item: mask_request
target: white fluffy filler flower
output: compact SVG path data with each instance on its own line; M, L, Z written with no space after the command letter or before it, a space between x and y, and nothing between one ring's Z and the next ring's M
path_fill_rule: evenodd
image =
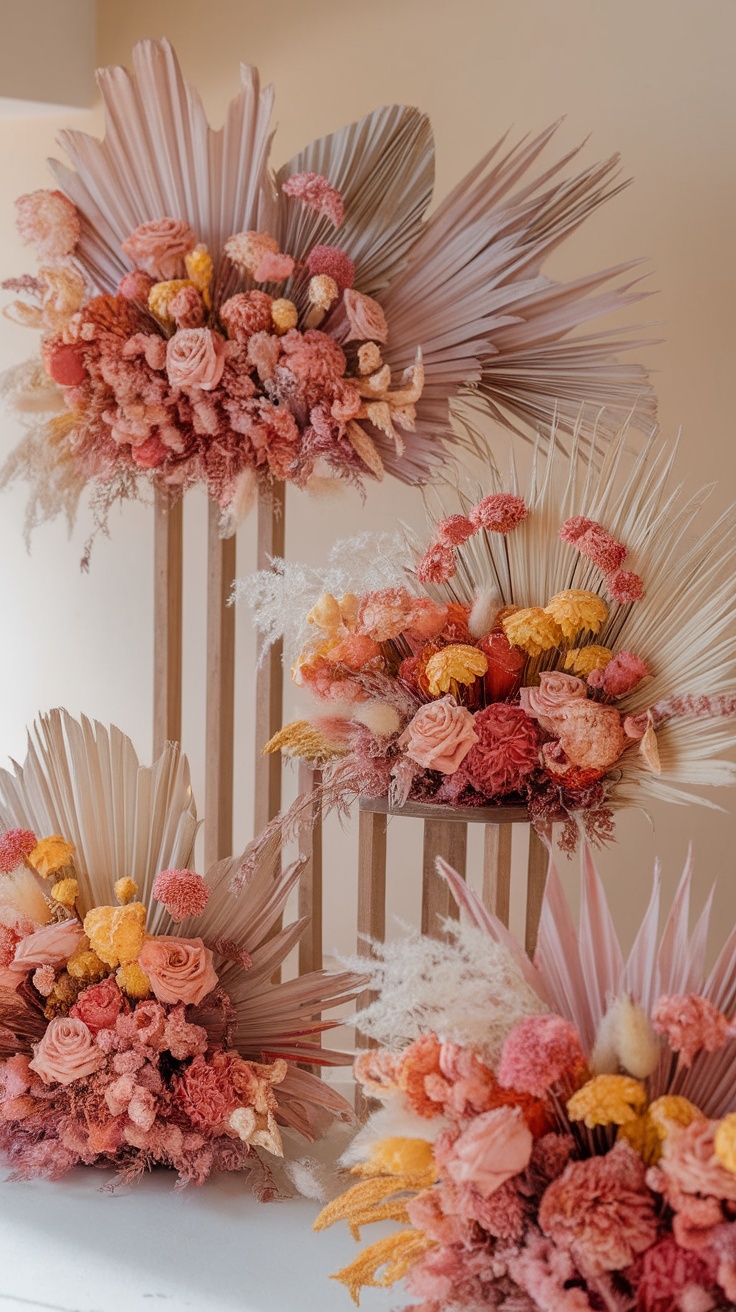
M610 1004L598 1028L591 1058L591 1068L596 1074L615 1073L621 1068L637 1079L647 1079L659 1064L661 1044L643 1008L626 994L616 997Z
M358 1029L387 1048L399 1051L422 1034L432 1031L440 1037L472 1048L488 1065L496 1065L506 1033L522 1018L547 1011L546 1006L528 984L508 951L475 927L447 922L448 940L433 940L415 931L395 942L373 945L374 960L362 958L345 963L370 975L370 988L378 993L377 1000L356 1016Z

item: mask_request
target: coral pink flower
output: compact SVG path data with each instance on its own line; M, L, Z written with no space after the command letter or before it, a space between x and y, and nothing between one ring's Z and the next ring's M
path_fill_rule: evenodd
M584 1276L593 1278L607 1271L623 1270L655 1243L657 1237L658 1223L653 1196L646 1187L644 1166L639 1156L625 1142L620 1142L607 1154L569 1163L562 1175L547 1188L540 1205L539 1220L542 1230L561 1248L567 1250Z
M225 365L225 340L220 334L205 327L178 330L169 340L166 355L167 374L172 388L195 388L207 391L213 390L220 382Z
M205 1052L209 1044L207 1030L202 1026L187 1022L184 1005L180 1004L170 1010L166 1018L162 1036L159 1041L159 1046L164 1050L168 1050L176 1060L186 1060L194 1056Z
M652 1024L657 1032L666 1036L673 1050L680 1053L685 1066L690 1066L696 1053L702 1049L712 1053L721 1048L732 1035L732 1028L726 1016L705 997L694 994L674 996L661 996L652 1011Z
M627 553L625 545L616 540L602 525L593 522L581 536L575 541L575 545L582 555L588 559L607 576L619 568Z
M417 564L416 575L420 582L433 584L444 583L455 574L456 570L454 555L452 548L438 544L431 544Z
M406 626L406 632L412 639L429 639L437 636L443 629L447 620L448 609L446 605L436 602L429 598L414 598L412 603Z
M44 366L49 376L60 386L80 386L88 377L87 371L82 352L77 344L69 343L55 343L43 352Z
M714 1136L720 1122L698 1116L687 1126L670 1125L662 1146L662 1156L657 1167L651 1169L647 1177L652 1187L664 1193L666 1200L679 1212L683 1205L682 1195L698 1195L705 1199L718 1200L718 1205L711 1213L717 1220L721 1220L720 1200L736 1203L736 1175L721 1164L714 1151Z
M435 541L443 546L459 546L475 533L475 527L472 521L464 515L454 514L438 522L435 526Z
M361 598L358 611L357 624L358 632L367 636L378 642L384 642L399 635L406 626L414 605L414 600L405 588L393 587L367 593Z
M123 276L118 287L118 294L128 300L138 302L147 308L149 292L154 284L154 279L142 270L136 269Z
M642 580L636 573L619 569L606 577L606 583L610 597L620 604L626 604L640 600L644 594L644 588Z
M172 1004L181 1003L196 1005L217 986L218 978L212 962L212 952L206 948L200 938L186 939L169 936L159 936L146 941L138 959L140 966L149 979L153 993L160 1002Z
M75 918L56 923L51 923L38 929L21 939L16 949L14 958L10 968L14 972L25 973L46 965L65 966L69 958L84 941L84 932L81 924Z
M621 651L614 656L602 670L593 671L588 680L589 687L601 687L608 696L620 697L632 692L649 673L648 667L638 655L627 651Z
M454 774L478 739L472 714L465 708L458 705L454 697L448 695L419 708L407 728L398 740L409 758L426 769L438 770L447 775Z
M533 1139L519 1108L499 1107L476 1117L447 1150L441 1151L438 1144L436 1156L441 1170L458 1185L469 1185L486 1199L505 1182L525 1169L529 1162L533 1144Z
M205 315L204 303L200 294L196 287L186 285L178 290L168 303L168 313L174 321L178 329L187 329L199 327L203 324Z
M141 269L157 281L166 281L183 278L185 274L185 257L196 245L196 235L185 221L169 217L148 221L138 226L122 245L123 252L137 269Z
M193 1059L176 1084L177 1100L192 1123L207 1133L213 1133L226 1122L230 1114L239 1103L226 1069L217 1071L201 1054Z
M34 987L41 996L46 998L50 995L54 987L56 979L56 973L53 966L47 965L39 967L33 972L32 979L32 983Z
M34 1056L30 1066L46 1084L58 1083L65 1085L84 1078L100 1068L105 1063L105 1056L95 1044L91 1031L82 1020L72 1017L64 1017L51 1020L43 1037L34 1049Z
M294 261L292 257L284 253L269 251L265 251L259 259L253 271L253 278L259 282L280 282L290 277L294 268Z
M120 1015L115 1019L115 1034L129 1043L157 1048L160 1044L168 1020L165 1010L159 1002L148 999L138 1003L132 1012Z
M550 717L574 699L586 698L587 694L586 684L577 677L556 671L541 672L539 687L525 687L520 690L520 704L527 714L536 719L547 732L555 732L554 724Z
M184 869L170 869L159 872L154 881L152 889L153 896L164 906L176 923L186 918L198 916L204 911L210 896L210 890L201 875L193 871Z
M574 516L565 521L559 530L558 534L561 540L571 545L576 544L578 541L588 530L596 527L596 522L583 516Z
M343 302L350 328L347 340L371 341L385 343L388 335L388 326L385 315L380 305L373 299L355 290L347 288L343 295Z
M546 1096L551 1088L563 1079L574 1080L586 1066L577 1031L572 1023L556 1015L529 1016L518 1022L509 1033L504 1043L497 1077L502 1085L542 1098Z
M334 226L338 227L342 224L344 216L344 205L341 194L323 175L312 172L304 172L291 175L282 185L282 191L286 195L299 200L331 221Z
M279 251L278 241L268 233L250 230L232 235L225 244L225 253L232 263L238 268L255 277L258 266L267 254L277 255Z
M672 1237L666 1236L644 1253L641 1274L637 1283L638 1312L673 1312L677 1309L685 1309L688 1305L684 1298L690 1293L693 1309L715 1306L715 1300L712 1296L715 1292L714 1265L710 1251L706 1251L703 1255L683 1249ZM711 1296L709 1300L696 1303L694 1297L696 1290Z
M169 449L161 440L158 434L153 434L144 441L133 446L130 453L132 459L139 468L146 469L158 468L170 455Z
M510 493L496 493L484 498L467 513L475 528L499 533L504 535L512 531L528 517L529 512L522 498Z
M463 763L463 773L475 790L490 797L512 793L522 788L526 778L539 764L539 743L537 727L521 708L504 703L496 703L475 714L473 726L479 741L471 749Z
M229 338L243 343L257 332L271 332L271 308L273 297L260 290L253 290L245 293L239 293L231 297L222 304L219 311L219 317L227 332Z
M34 245L43 260L54 262L63 258L72 252L79 239L81 229L76 207L59 190L39 190L19 197L16 202L16 227L24 243Z
M575 698L558 708L550 718L556 735L569 763L576 767L604 772L618 760L626 744L626 738L620 713L616 708L580 698ZM544 750L545 763L555 773L554 756L548 751ZM566 765L556 773L565 773Z
M328 245L315 245L310 251L307 257L307 265L310 276L325 274L333 279L337 283L339 290L343 291L353 286L355 278L355 267L351 258L343 251L337 247Z
M13 828L0 834L0 873L6 874L11 873L23 863L24 857L28 857L37 844L36 835L29 829Z
M0 968L6 968L10 966L13 960L17 946L20 941L22 936L13 928L7 925L0 923Z
M123 996L114 978L110 976L82 991L78 996L76 1002L69 1012L70 1016L81 1019L94 1034L100 1029L113 1027L116 1019L123 1006Z

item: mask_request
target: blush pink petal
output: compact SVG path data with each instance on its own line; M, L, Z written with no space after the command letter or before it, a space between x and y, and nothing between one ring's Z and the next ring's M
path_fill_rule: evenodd
M468 1185L484 1197L488 1197L509 1179L523 1171L529 1162L533 1144L533 1138L520 1109L503 1106L477 1116L454 1143L440 1164L456 1185Z
M218 978L213 965L213 955L200 938L186 939L170 936L160 936L146 941L138 959L141 967L149 979L152 991L160 1002L171 1004L182 1003L189 1005L196 1005L217 986Z
M57 1083L67 1085L84 1078L98 1070L105 1062L105 1055L96 1044L89 1028L82 1020L70 1016L52 1019L41 1041L36 1045L30 1066L46 1084Z
M473 724L473 716L468 710L458 705L452 696L448 695L426 705L418 710L399 740L399 744L405 748L408 757L424 768L438 770L447 775L454 774L478 739Z
M28 972L44 965L63 966L84 940L84 931L78 920L69 920L44 926L21 939L16 948L14 958L9 969L18 974Z

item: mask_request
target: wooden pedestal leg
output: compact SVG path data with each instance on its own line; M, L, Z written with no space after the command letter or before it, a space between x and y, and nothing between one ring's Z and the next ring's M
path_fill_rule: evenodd
M467 824L427 819L424 823L422 910L421 926L422 932L433 937L441 937L443 933L441 921L446 917L457 917L457 907L448 886L436 870L436 860L440 855L463 877L465 876L467 844Z
M183 539L183 502L181 497L174 499L165 490L157 490L155 496L154 521L154 679L153 702L153 759L160 755L168 741L179 742L181 737L182 671L182 561Z
M537 834L534 828L530 827L525 935L525 948L529 956L533 958L536 947L538 929L549 862L549 851Z
M283 694L282 641L271 646L262 660L259 646L259 662L256 676L255 745L255 789L254 830L256 835L277 815L281 807L281 757L278 752L263 757L262 748L282 726ZM259 491L257 515L257 570L266 570L270 568L271 557L283 557L285 541L285 484L277 483L270 491Z
M234 708L235 632L235 610L227 604L236 571L236 544L234 536L224 540L219 537L219 507L210 501L208 525L207 631L205 800L205 868L232 853Z
M360 956L371 956L371 950L366 938L381 941L385 940L386 910L386 850L387 818L385 814L361 811L359 817L358 900L358 912L357 916L358 938L357 950ZM360 1088L356 1087L356 1113L363 1118L372 1109L375 1100L365 1099ZM374 999L371 990L366 990L357 999L356 1008L359 1012ZM371 1040L356 1032L356 1048L363 1049L374 1046Z
M484 860L482 898L487 908L500 919L507 928L509 923L512 838L512 824L487 824L485 828L484 843Z

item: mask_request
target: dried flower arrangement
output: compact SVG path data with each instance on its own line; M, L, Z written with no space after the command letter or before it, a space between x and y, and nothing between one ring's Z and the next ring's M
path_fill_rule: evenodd
M150 769L141 766L130 741L119 732L57 711L39 721L24 767L0 774L0 1116L0 1153L18 1177L59 1177L76 1164L116 1167L120 1181L130 1182L155 1165L173 1168L180 1184L203 1182L212 1171L243 1171L261 1200L273 1198L281 1187L262 1153L283 1157L282 1125L311 1140L335 1120L353 1116L345 1099L302 1065L333 1065L350 1059L319 1045L320 1034L338 1022L321 1020L321 1012L352 999L361 977L320 971L276 984L272 978L306 927L303 920L281 927L281 916L300 869L281 870L275 844L236 894L229 888L240 867L236 859L220 862L202 877L189 868L197 827L186 759L171 744Z
M572 421L592 395L614 424L633 409L647 430L654 421L654 401L643 369L614 359L620 329L570 337L570 330L641 297L621 280L632 264L560 285L538 272L546 256L615 191L616 156L569 179L560 175L576 151L529 179L554 130L508 148L500 141L429 219L434 153L430 122L416 109L392 105L310 145L272 177L268 168L272 88L261 90L256 70L244 67L222 131L213 132L167 41L144 41L133 50L134 75L112 66L97 75L107 117L104 141L67 130L60 138L74 169L52 162L60 190L35 192L18 200L18 229L39 255L39 272L4 283L20 296L7 311L19 322L42 330L42 359L10 372L4 383L29 431L0 474L0 484L22 476L31 484L28 527L63 510L72 522L81 493L90 485L100 525L115 499L136 495L146 484L180 490L201 482L221 508L223 533L232 533L257 487L285 479L303 488L336 477L356 484L388 473L417 485L445 472L457 442L479 440L472 421L477 410L506 424ZM460 430L450 421L459 406Z
M691 936L688 921L691 872L687 868L658 943L660 876L627 960L619 947L601 882L585 852L580 928L576 933L557 873L551 868L533 966L507 930L447 866L443 870L468 918L445 943L416 936L378 949L372 977L380 996L357 1022L381 1046L358 1057L355 1074L370 1096L382 1101L345 1156L359 1182L323 1210L317 1229L346 1219L355 1237L372 1221L397 1221L404 1227L373 1244L335 1278L345 1283L357 1303L363 1286L388 1286L403 1278L420 1312L697 1312L736 1306L736 931L732 931L709 975L704 968L710 900Z
M331 567L321 573L281 562L275 575L262 572L239 585L262 631L272 639L285 630L297 654L292 677L318 701L309 717L287 725L265 746L324 766L328 792L388 798L395 809L412 802L469 807L524 805L538 831L548 840L556 823L561 847L573 851L580 828L594 845L613 837L613 809L654 799L703 802L696 787L733 783L736 767L726 757L736 744L736 686L732 658L736 609L734 507L696 536L693 521L704 505L702 491L684 500L672 486L673 452L654 439L629 466L622 432L600 463L596 451L574 442L566 452L557 441L537 443L528 491L522 499L515 471L506 485L490 470L488 495L436 523L429 547L363 541L337 547Z

